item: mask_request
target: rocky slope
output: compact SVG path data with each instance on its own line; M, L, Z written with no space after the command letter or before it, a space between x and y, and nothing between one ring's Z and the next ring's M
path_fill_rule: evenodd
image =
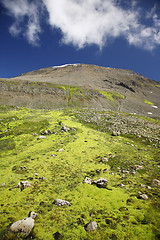
M5 104L23 106L35 108L47 108L51 109L58 108L62 108L70 106L75 107L85 107L94 108L100 110L116 110L125 112L141 114L146 116L150 116L154 118L159 118L160 114L160 103L159 99L160 93L160 84L153 80L151 80L129 70L116 69L83 64L71 64L62 66L46 68L23 74L11 79L1 79L0 94L1 104Z

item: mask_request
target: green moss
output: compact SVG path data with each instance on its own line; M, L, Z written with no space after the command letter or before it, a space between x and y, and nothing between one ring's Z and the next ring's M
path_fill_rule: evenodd
M146 99L145 98L144 103L151 105L153 105L155 104L151 102Z
M46 239L50 240L55 238L64 239L76 239L74 240L87 239L97 240L102 239L158 239L160 229L159 226L160 215L159 210L159 190L153 187L152 190L142 189L139 185L142 183L147 186L151 184L153 178L158 177L157 165L159 160L159 149L145 146L141 139L138 140L132 136L119 136L113 137L109 133L100 131L97 129L79 121L74 111L56 111L38 110L21 108L17 109L11 108L9 111L4 107L0 109L0 117L3 124L2 132L9 130L8 136L3 136L1 145L0 168L1 179L0 189L1 212L0 231L0 238L4 240L19 239L23 239L22 235L15 236L8 232L8 227L11 223L27 216L29 212L33 210L39 214L35 222L35 226L30 238L38 240L42 239ZM101 177L108 179L108 185L106 189L96 187L95 185L85 184L83 182L86 176L96 180ZM145 166L145 171L139 171L134 175L121 172L121 170L126 170L131 171L134 164L141 164ZM85 229L85 225L91 221L96 221L100 230L88 233ZM38 141L34 133L41 134L41 131L51 129L55 134L47 135L45 139ZM27 180L31 182L31 187L27 188L22 191L15 187L21 180ZM56 198L58 198L70 201L71 206L58 207L53 203ZM149 196L149 200L145 201L137 198L137 194L140 190ZM62 125L73 129L68 132L61 132ZM104 163L100 162L102 157L108 158L108 162ZM124 189L116 185L121 183L125 184ZM86 114L87 110L81 112L81 114ZM133 148L131 144L138 146ZM76 113L80 114L79 108ZM112 112L110 115L117 114ZM4 182L5 186L1 185Z
M104 91L99 91L105 98L111 101L114 101L115 99L116 98L121 99L125 99L125 96L124 96L119 93L118 93L114 92L116 93Z
M15 148L15 143L14 139L10 138L11 139L4 139L0 141L0 151L4 151L11 150Z

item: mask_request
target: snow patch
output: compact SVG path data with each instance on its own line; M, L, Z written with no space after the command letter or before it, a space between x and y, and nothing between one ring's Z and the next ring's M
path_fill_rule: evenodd
M59 68L69 66L76 66L80 64L63 64L65 65L55 66L51 67L54 68Z
M159 107L155 106L152 106L152 107L157 109Z
M152 113L150 112L147 113L150 115L152 115Z

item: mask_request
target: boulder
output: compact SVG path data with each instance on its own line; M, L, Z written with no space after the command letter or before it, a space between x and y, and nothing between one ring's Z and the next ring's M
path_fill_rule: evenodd
M26 238L29 235L32 230L34 226L34 220L38 214L34 212L30 212L29 217L15 222L10 226L9 230L14 233L16 233L20 232L24 234Z
M54 202L55 205L60 206L68 205L69 207L71 205L70 202L60 199L55 199Z
M96 184L97 187L102 188L106 188L108 182L105 178L101 178L95 181L93 181L93 184Z
M18 183L16 187L21 189L21 191L28 187L31 187L31 183L28 181L20 181L22 182Z
M86 176L83 182L83 183L92 184L93 182L93 180L88 177L87 178Z
M89 222L89 223L85 225L85 230L89 232L92 231L94 231L98 229L98 224L94 221L93 221Z

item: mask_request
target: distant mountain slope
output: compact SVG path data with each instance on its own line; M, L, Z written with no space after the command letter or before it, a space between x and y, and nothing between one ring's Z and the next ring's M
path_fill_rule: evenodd
M130 70L116 69L84 64L67 64L69 65L57 66L41 69L27 73L25 73L9 80L2 79L0 90L1 103L6 104L12 104L29 107L38 108L61 108L70 106L96 108L99 110L117 110L127 112L140 114L156 118L159 118L160 114L160 102L159 98L160 94L160 84L153 80L144 77Z

